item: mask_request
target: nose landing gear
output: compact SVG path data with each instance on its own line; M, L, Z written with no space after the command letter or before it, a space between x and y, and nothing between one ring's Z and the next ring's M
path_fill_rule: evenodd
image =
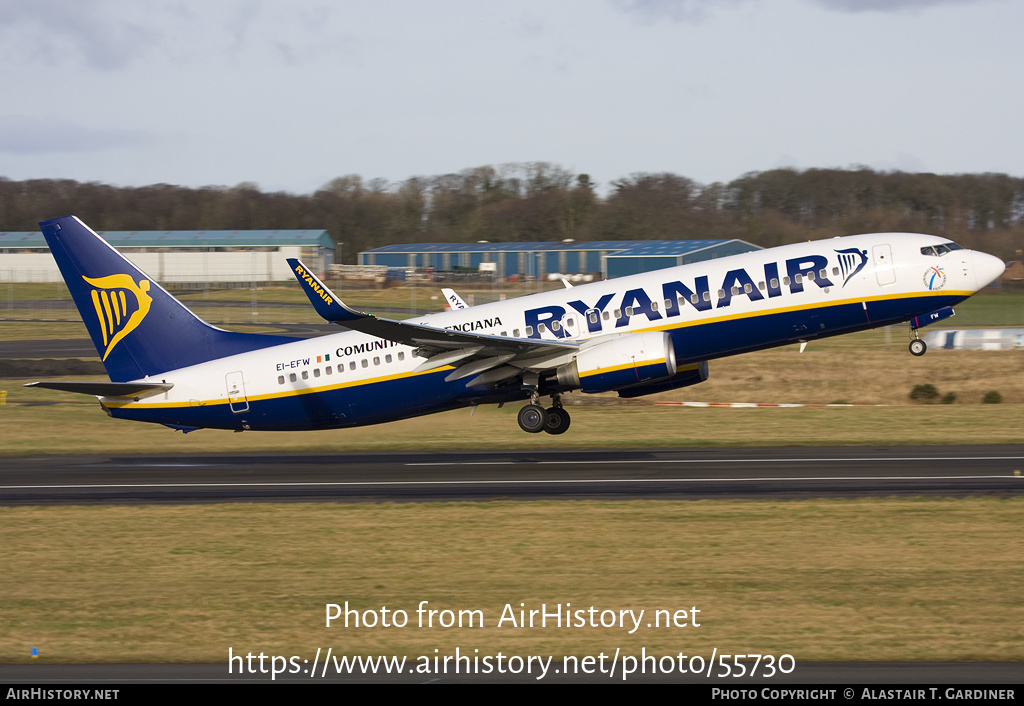
M919 357L924 355L927 350L927 343L919 337L918 329L911 326L911 331L912 339L909 345L909 350L912 355Z

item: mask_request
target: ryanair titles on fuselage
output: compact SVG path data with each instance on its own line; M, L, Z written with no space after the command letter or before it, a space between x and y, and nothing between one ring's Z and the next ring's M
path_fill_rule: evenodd
M835 286L828 276L828 258L820 255L809 255L786 260L783 275L778 262L763 264L763 279L757 281L743 268L732 269L725 274L720 288L713 295L708 275L696 276L691 286L677 280L665 282L661 284L662 304L653 301L643 287L627 290L614 310L616 315L614 326L618 328L629 326L631 317L643 315L651 322L678 316L682 313L682 306L689 305L699 312L729 307L735 297L747 297L751 302L780 297L785 286L791 294L804 291L805 281L812 282L820 288ZM563 338L571 336L564 326L552 327L550 323L561 320L574 309L586 323L591 334L601 332L604 313L617 294L608 292L595 301L576 300L568 302L570 309L557 305L544 306L524 311L525 325L532 328L529 338L542 338L542 331L538 328L542 324L554 337ZM856 255L860 258L858 272L868 260L865 251L857 251ZM597 312L598 316L587 316L591 312Z
M781 297L787 289L790 294L800 293L811 283L822 289L836 286L829 277L827 256L808 255L786 260L783 264L772 262L764 264L756 280L744 267L731 269L724 275L720 288L712 292L709 275L696 276L690 285L678 280L663 282L661 286L661 303L652 299L644 288L626 289L615 308L615 328L628 327L633 316L645 316L652 322L679 316L687 304L699 312L728 308L735 298L745 297L752 302ZM559 321L574 310L587 325L590 333L602 332L605 311L617 296L618 292L602 294L595 302L580 299L567 302L569 309L560 305L548 305L525 310L523 314L528 338L540 339L543 335L540 324L553 336L563 339L572 335L563 326L551 327L551 322ZM844 287L868 262L867 253L861 250L849 249L836 252L847 259L840 259ZM386 339L373 339L362 343L338 347L333 355L338 358L387 349L404 344ZM464 332L487 331L494 334L504 324L499 316L446 325L442 328ZM278 370L297 367L298 361L278 364ZM587 315L592 312L598 312L594 318ZM309 359L302 359L302 364L309 364Z

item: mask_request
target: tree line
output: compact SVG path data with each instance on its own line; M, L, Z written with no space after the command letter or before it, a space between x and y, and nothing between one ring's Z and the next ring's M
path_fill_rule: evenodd
M74 213L96 230L327 229L340 244L345 262L354 262L358 252L393 243L503 241L710 239L739 238L765 247L855 233L898 231L932 233L1010 260L1019 260L1024 246L1024 179L998 174L935 175L855 169L781 169L750 173L730 182L705 185L674 173L637 173L611 182L601 196L591 178L545 162L478 167L455 173L390 182L353 175L338 177L311 194L266 193L250 182L231 187L190 188L163 184L131 188L55 179L16 181L0 177L0 231L34 230L40 220Z

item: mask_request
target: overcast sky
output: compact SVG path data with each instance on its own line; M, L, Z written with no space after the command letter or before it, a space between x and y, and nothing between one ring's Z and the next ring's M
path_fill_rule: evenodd
M798 168L866 166L907 171L1024 173L1024 41L1024 1L1007 0L362 0L0 0L0 175L13 179L67 178L126 186L161 183L195 186L256 182L262 189L310 193L338 175L353 174L392 181L508 162L546 161L589 175L601 185L636 172L674 172L707 184L786 165Z

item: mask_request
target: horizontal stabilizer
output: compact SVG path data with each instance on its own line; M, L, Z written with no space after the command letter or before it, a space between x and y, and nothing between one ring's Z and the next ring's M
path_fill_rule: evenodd
M153 392L165 392L173 388L173 383L135 382L74 382L43 381L24 384L25 387L36 387L83 394L105 397L128 397Z

